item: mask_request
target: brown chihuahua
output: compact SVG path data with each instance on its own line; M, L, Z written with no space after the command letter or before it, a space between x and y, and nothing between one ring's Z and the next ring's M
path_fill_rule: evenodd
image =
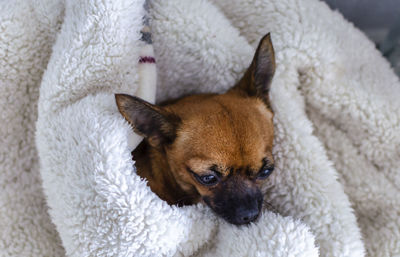
M261 39L250 67L238 83L224 94L201 94L184 97L161 106L154 105L129 95L117 94L116 99L119 111L132 126L135 132L146 138L132 153L138 173L141 177L146 178L151 189L162 199L171 204L186 205L204 202L220 216L229 222L237 225L246 224L255 220L261 211L263 200L261 185L274 169L274 162L272 154L273 138L273 115L269 101L269 92L271 81L275 71L275 60L273 48L269 33Z

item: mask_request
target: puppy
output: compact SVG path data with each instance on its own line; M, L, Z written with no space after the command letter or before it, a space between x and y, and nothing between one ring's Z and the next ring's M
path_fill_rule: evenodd
M117 93L116 100L119 111L132 126L134 131L143 136L145 140L132 152L138 174L147 180L152 191L171 205L188 205L202 202L206 204L216 213L227 221L236 225L245 224L256 220L260 213L263 202L263 195L260 189L261 185L274 169L274 160L272 155L273 137L273 113L270 106L269 95L270 86L275 70L275 60L273 48L269 33L261 39L251 64L239 82L224 94L202 94L187 96L160 106L154 105L132 96Z

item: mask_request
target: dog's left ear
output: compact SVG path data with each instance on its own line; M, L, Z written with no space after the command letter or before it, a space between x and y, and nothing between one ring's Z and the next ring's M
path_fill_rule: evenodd
M245 95L250 96L255 96L263 100L265 104L269 107L269 92L272 79L274 75L276 66L275 61L275 56L273 46L271 41L270 32L261 39L254 56L251 64L239 82L229 91L232 92L238 92Z
M164 145L167 145L173 142L176 136L176 131L180 121L179 117L166 111L161 107L149 103L137 97L124 94L117 94L115 95L117 107L120 112L131 125L134 131L145 138L153 147L160 148Z

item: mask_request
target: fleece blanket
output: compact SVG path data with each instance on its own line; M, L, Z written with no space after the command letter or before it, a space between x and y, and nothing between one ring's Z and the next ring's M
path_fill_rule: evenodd
M145 4L144 0L40 0L28 1L18 0L0 2L0 104L2 108L0 128L0 256L328 256L400 256L400 100L400 83L387 62L364 35L323 3L316 0L152 0ZM266 198L275 211L265 210L257 223L239 227L228 224L213 214L207 207L199 205L180 208L168 205L151 192L145 181L136 175L131 153L141 140L117 111L113 93L126 93L136 95L153 102L197 92L222 92L234 84L249 64L259 39L270 31L276 54L277 68L271 91L271 97L276 134L274 151L276 169L266 185Z

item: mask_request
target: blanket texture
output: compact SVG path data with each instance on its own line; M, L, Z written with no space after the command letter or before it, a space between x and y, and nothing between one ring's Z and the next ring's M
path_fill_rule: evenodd
M400 256L400 83L387 62L364 35L323 3L316 0L152 0L145 4L144 0L30 0L0 2L0 105L2 109L0 131L0 256L310 256ZM277 213L265 210L257 223L239 227L227 223L214 215L207 207L200 205L176 208L159 199L136 173L130 152L142 141L117 111L113 93L126 93L139 96L153 102L197 92L223 92L239 79L250 62L259 39L270 31L276 54L277 68L271 91L271 96L276 134L274 150L276 169L265 187L267 198ZM148 17L153 38L154 54L148 27ZM157 62L156 74L153 56Z

